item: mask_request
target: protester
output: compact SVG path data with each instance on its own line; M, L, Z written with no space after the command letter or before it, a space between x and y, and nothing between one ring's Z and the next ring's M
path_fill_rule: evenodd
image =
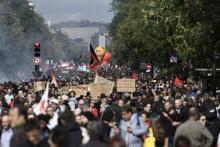
M186 121L188 116L187 117L188 113L188 107L187 106L183 106L183 101L180 99L176 99L175 102L175 110L177 114L177 121L180 122L185 122Z
M77 101L75 95L76 97L76 93L73 91L71 91L68 96L69 96L69 103L68 103L70 107L71 111L73 111L74 112L77 106Z
M28 141L29 145L29 147L49 147L49 145L47 141L48 140L44 138L42 133L40 129L39 123L35 120L31 120L27 121L24 127L26 137Z
M12 109L11 110L9 114L9 118L11 123L12 128L13 126L14 132L10 143L10 147L28 147L28 143L26 137L24 136L26 136L24 128L24 126L27 120L27 109L21 105L17 105Z
M69 131L70 135L69 133L70 140L69 144L71 147L75 146L73 147L77 147L81 145L82 145L82 133L79 125L75 122L75 118L74 114L70 111L67 111L63 113L59 118L59 126L61 126L66 127Z
M216 146L217 144L218 139L218 135L220 132L220 119L218 118L215 119L215 120L211 122L212 123L208 125L210 126L207 126L208 129L212 135L214 139L213 142L212 146Z
M107 146L103 143L103 138L102 134L103 135L101 123L93 121L92 121L88 123L88 127L87 127L89 135L90 135L90 140L87 144L80 146L83 147L103 147Z
M0 146L3 147L10 147L10 141L12 137L13 133L13 131L11 127L10 128L9 116L7 115L3 115L2 118L2 129L0 131L1 144Z
M189 139L193 147L199 147L203 146L206 147L210 147L212 144L213 138L211 134L208 130L208 129L203 126L199 123L197 121L198 117L198 113L195 107L191 107L189 111L189 117L188 121L187 121L178 127L175 136L175 143L179 136L183 136Z
M207 94L206 93L204 103L202 104L200 108L201 112L204 112L205 114L207 119L207 123L210 123L215 120L217 116L217 112L215 102L214 103L215 99L215 98L214 96L210 96Z
M55 128L54 128L49 137L49 142L48 140L50 147L70 147L69 144L70 144L69 133L68 129L64 127L59 127L59 126Z
M12 95L12 90L10 89L8 89L7 94L5 96L5 100L8 105L10 105L14 98L13 93Z
M172 147L173 143L173 138L175 133L176 127L181 123L179 122L178 121L178 116L177 112L172 109L172 106L171 102L167 101L164 105L165 105L165 110L166 111L162 112L161 119L162 123L163 121L162 125L164 129L165 132L167 132L168 145L170 147Z
M151 104L150 103L146 103L145 107L144 105L144 110L147 114L147 118L148 116L150 118L152 114Z
M147 116L147 113L146 112L142 112L141 115L142 118L146 126L147 130L143 136L144 144L143 146L146 147L155 147L155 139L156 141L154 134L155 131L153 131L152 122Z
M107 65L98 67L97 72L77 71L73 70L67 74L61 72L60 67L56 66L54 73L52 84L46 84L46 80L40 80L47 85L44 91L35 91L34 81L15 83L9 82L0 85L0 109L2 120L1 147L7 146L18 147L39 146L48 141L51 147L68 146L118 146L139 147L144 145L148 147L152 146L159 147L167 146L171 147L200 146L217 146L218 142L218 136L220 132L220 125L219 113L220 105L219 98L208 91L207 95L196 81L183 81L181 87L175 87L173 76L151 78L149 74L144 71L132 71L130 67L122 66ZM116 83L118 79L127 78L136 80L136 88L135 92L117 92L117 83L113 88L110 94L101 94L100 96L94 97L90 88L86 89L90 91L79 92L79 89L74 89L79 85L95 83L97 75ZM198 112L193 112L194 107L198 108ZM30 121L34 121L33 125L28 124ZM104 92L106 87L102 87L103 91ZM6 140L4 136L8 136Z
M50 118L48 125L46 126L51 130L57 126L58 122L58 114L56 111L55 113L56 109L52 109L54 108L52 106L48 106L46 110L48 116L49 114ZM55 105L54 107L56 107Z
M206 116L205 115L201 113L199 116L199 118L198 122L199 122L204 126L206 126Z
M113 111L109 110L106 110L103 114L102 120L103 134L103 138L105 142L108 142L111 136L112 128L114 124L114 115Z
M128 106L124 106L122 116L123 118L120 124L121 137L123 137L124 141L125 141L127 146L130 147L141 147L143 146L143 142L140 136L143 136L147 129L141 117L137 113L133 113L133 112L132 108Z
M38 115L37 119L39 122L40 129L42 132L43 137L44 139L48 139L50 131L49 127L48 129L48 125L50 118L50 116L49 115L45 115L41 114L39 115Z

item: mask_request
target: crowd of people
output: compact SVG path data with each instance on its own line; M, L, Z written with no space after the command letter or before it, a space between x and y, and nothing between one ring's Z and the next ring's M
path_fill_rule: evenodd
M43 92L34 92L33 81L20 83L15 83L9 82L0 84L0 112L1 116L0 143L0 147L216 147L220 147L220 106L219 95L215 96L210 92L206 92L199 86L198 82L191 80L186 82L181 86L177 88L174 84L174 78L170 77L155 79L150 78L148 74L142 72L134 74L129 67L123 67L109 66L99 68L96 73L88 72L77 72L71 75L71 80L57 80L58 86L50 84L48 97L49 103L44 113L38 114L35 110L39 105ZM59 93L59 88L71 84L75 85L92 83L96 74L109 80L114 81L121 78L132 78L136 79L136 91L133 93L124 93L118 92L115 86L111 95L107 95L101 94L100 97L93 97L88 91L86 95L77 96L74 90L66 94Z

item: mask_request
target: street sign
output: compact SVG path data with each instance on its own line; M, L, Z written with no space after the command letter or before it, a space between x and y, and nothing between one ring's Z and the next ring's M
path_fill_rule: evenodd
M36 65L40 65L41 63L41 58L37 57L33 58L33 64Z

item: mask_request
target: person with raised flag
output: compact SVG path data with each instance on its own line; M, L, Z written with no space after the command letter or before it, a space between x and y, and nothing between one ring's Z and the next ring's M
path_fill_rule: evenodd
M52 76L51 80L52 78L51 85L54 84L55 87L58 87L58 85L55 74L52 74Z
M34 113L37 115L42 114L46 114L46 109L48 105L48 98L49 88L50 82L47 82L46 88L42 97L40 101L36 107L34 109Z

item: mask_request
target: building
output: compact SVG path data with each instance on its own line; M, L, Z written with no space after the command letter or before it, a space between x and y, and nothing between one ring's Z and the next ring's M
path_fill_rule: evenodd
M91 43L93 47L101 46L106 48L109 49L110 45L110 38L108 34L109 33L96 33L92 36L91 37Z
M82 50L89 50L89 43L90 45L91 43L94 48L99 45L107 48L109 46L110 42L109 36L107 33L107 24L99 22L91 22L87 20L79 22L64 22L59 24L58 23L56 27L61 30L61 32L65 34L72 40L74 44L80 48Z
M91 41L90 40L91 36L95 34L95 33L99 33L99 28L97 27L70 27L68 28L61 28L61 32L62 32L68 36L79 48L84 49L85 49L85 46L87 50Z

